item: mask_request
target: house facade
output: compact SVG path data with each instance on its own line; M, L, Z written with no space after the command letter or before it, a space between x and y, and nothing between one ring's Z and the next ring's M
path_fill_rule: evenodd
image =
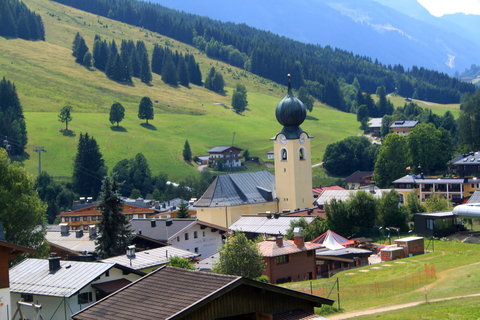
M344 179L345 183L347 187L347 189L351 190L354 189L358 189L361 187L368 186L372 184L373 182L373 171L356 171L349 176Z
M42 305L40 312L44 319L61 320L69 319L72 314L77 312L117 290L140 278L144 274L108 263L65 261L60 261L59 257L53 256L48 259L27 259L10 269L10 282L11 302L16 311L17 300ZM35 319L34 309L22 306L22 313L26 319Z
M90 225L94 225L98 224L102 220L102 216L96 205L89 205L82 208L75 210L61 213L57 216L61 218L61 223L68 225L69 229L74 231L79 230L88 231ZM122 209L121 213L126 215L129 220L136 218L146 218L159 212L153 209L137 206L130 204L124 204L123 211Z
M257 244L259 250L262 255L265 262L265 266L264 275L268 276L270 283L277 284L288 282L316 279L316 269L315 250L321 248L320 245L304 242L303 235L297 230L293 240L284 240L280 234L274 238L261 242Z
M417 126L419 122L415 120L398 120L393 122L390 127L390 132L406 136Z
M194 219L132 219L131 224L132 228L136 234L140 234L147 237L164 242L176 248L182 249L198 255L203 258L213 255L221 247L224 236L228 229L221 226L215 225Z
M208 166L213 167L220 161L224 167L231 168L236 168L241 167L242 163L241 162L241 157L240 153L242 149L232 146L217 146L207 151L209 153Z
M459 155L450 161L450 168L457 176L462 177L480 177L480 152L477 151Z

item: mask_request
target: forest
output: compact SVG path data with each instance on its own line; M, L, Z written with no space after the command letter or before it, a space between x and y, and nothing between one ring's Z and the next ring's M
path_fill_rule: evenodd
M385 66L379 62L338 49L316 45L306 44L250 27L244 24L225 23L211 19L169 9L160 5L134 0L54 0L60 3L162 34L182 42L196 46L210 57L232 64L279 83L285 83L285 74L293 73L292 84L294 88L306 87L309 93L321 101L341 110L350 111L341 89L342 83L351 84L357 79L362 91L374 92L377 87L382 86L389 92L395 92L403 96L440 103L458 103L464 95L473 93L475 89L473 84L462 82L443 73L416 67L406 71L401 65Z
M0 35L9 38L19 38L27 40L45 40L45 35L44 26L41 17L35 13L29 10L27 6L23 2L16 0L2 0L0 3L0 20L1 26L0 31Z

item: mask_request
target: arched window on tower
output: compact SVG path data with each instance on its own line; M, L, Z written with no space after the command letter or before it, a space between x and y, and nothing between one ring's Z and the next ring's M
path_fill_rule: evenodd
M305 151L303 147L302 146L299 150L299 160L305 160Z
M284 161L288 160L288 156L287 151L285 148L282 148L281 151L281 160Z

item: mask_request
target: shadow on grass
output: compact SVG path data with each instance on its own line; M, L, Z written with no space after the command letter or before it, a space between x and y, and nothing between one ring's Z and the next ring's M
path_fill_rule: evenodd
M73 132L75 131L70 130L62 129L58 131L60 132L65 136L71 137L75 137L76 135L77 134Z
M319 119L313 116L307 115L306 118L306 120L313 120L318 121Z
M154 125L145 123L141 123L140 125L145 128L151 130L157 130L157 129Z
M109 128L113 131L120 132L127 132L127 129L122 126L112 126Z

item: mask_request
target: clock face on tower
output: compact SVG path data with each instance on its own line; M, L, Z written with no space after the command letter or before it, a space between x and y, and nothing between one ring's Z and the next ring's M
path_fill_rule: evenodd
M286 145L287 141L286 137L283 135L282 135L278 138L280 139L280 143L283 145Z
M303 133L302 133L299 139L300 144L304 144L306 140L306 135Z

